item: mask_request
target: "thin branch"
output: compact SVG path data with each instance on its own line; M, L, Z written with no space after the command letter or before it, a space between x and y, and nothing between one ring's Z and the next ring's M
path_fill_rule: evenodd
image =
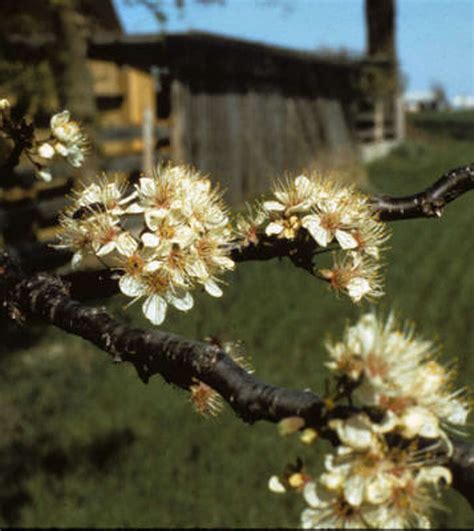
M143 330L128 327L110 316L104 309L86 306L71 299L67 287L61 279L45 274L28 277L23 275L4 252L0 257L0 299L11 318L18 320L38 320L88 340L112 356L116 362L125 361L133 364L140 378L146 383L154 374L159 374L169 383L187 389L198 379L218 392L244 422L251 423L261 420L276 422L288 417L297 416L304 418L307 426L317 427L321 435L335 442L335 436L327 427L327 421L331 418L341 418L355 412L357 408L342 406L327 410L323 398L308 390L302 391L272 386L260 381L243 369L216 345L189 340L167 332ZM449 463L454 477L454 485L474 506L474 447L471 443L453 441L455 451Z
M407 219L430 217L440 217L446 205L460 196L474 188L474 163L450 170L441 176L438 180L425 190L413 195L398 198L386 196L374 196L372 200L375 209L379 214L380 219L384 221L391 221Z
M32 277L25 277L16 271L13 264L4 253L0 258L0 299L5 301L6 309L13 318L21 321L25 319L39 319L46 323L54 325L65 331L86 339L111 355L115 361L126 361L133 364L140 378L146 383L152 375L159 374L168 382L188 390L195 378L204 382L221 394L239 416L250 423L260 420L277 421L288 416L298 414L309 420L322 418L323 400L313 393L281 389L260 382L229 358L226 353L214 345L190 340L172 334L159 331L145 331L131 328L111 317L104 309L86 306L70 298L68 288L61 279L43 273Z
M474 443L463 441L453 441L454 451L449 465L453 475L453 487L457 490L470 502L471 506L474 506Z

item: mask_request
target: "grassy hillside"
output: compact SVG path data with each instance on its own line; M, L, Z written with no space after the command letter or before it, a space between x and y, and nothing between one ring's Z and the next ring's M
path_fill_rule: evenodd
M0 441L0 525L41 526L133 526L137 527L176 526L295 526L303 505L300 496L279 497L266 491L267 478L299 455L310 463L317 463L317 450L303 448L291 439L281 439L272 425L245 426L229 412L209 422L193 414L186 393L169 387L156 377L145 387L129 367L111 363L104 355L86 343L52 329L34 346L10 354L2 363L0 399L2 434ZM228 339L241 339L251 355L259 377L274 384L318 390L324 386L324 337L340 334L346 321L357 317L368 306L354 307L348 300L335 298L320 282L284 263L243 264L233 276L222 301L200 296L195 310L188 315L172 313L165 328L198 339L212 334ZM393 307L403 318L415 319L422 334L440 339L447 359L457 358L460 363L459 384L471 384L474 379L474 334L472 326L474 291L474 246L472 236L474 195L470 194L454 202L440 220L405 221L393 225L393 236L387 258L386 296L379 305L383 312ZM442 137L419 138L403 146L385 160L372 164L368 169L373 190L396 194L412 193L428 185L445 170L474 160L474 143ZM474 515L463 499L454 493L446 500L454 513L440 516L440 525L473 527ZM136 313L121 311L122 299L111 303L117 313L136 324L146 325Z

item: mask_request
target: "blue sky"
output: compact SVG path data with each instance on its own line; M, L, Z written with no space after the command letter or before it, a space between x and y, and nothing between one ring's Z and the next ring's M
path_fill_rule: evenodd
M194 29L259 41L297 49L314 49L323 47L338 48L344 47L357 52L364 52L365 45L364 0L225 0L224 5L204 6L192 0L186 0L186 6L182 14L174 8L174 0L161 0L169 17L165 29L170 32ZM397 50L402 69L407 78L408 91L427 90L434 81L442 83L451 98L458 94L474 95L474 0L397 0ZM160 28L146 9L126 7L123 0L114 0L118 8L124 28L128 33L153 32Z

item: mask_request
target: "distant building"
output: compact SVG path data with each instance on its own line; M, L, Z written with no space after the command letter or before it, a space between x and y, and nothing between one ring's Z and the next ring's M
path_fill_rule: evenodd
M121 75L130 71L157 74L157 90L153 113L157 119L157 155L192 164L220 180L228 192L229 199L237 203L266 189L269 180L287 171L293 172L323 164L333 166L358 159L362 150L375 144L398 142L403 137L402 112L396 93L390 92L376 98L369 96L363 89L367 71L382 73L391 66L389 62L364 56L354 59L332 57L199 32L165 35L96 35L91 42L89 54L94 72L117 71L115 86L108 75L108 86L96 83L103 123L111 130L109 136L118 136L124 109L137 108L135 123L139 122L143 106L138 105L143 91L136 85L135 97L129 98L134 85L123 84Z
M448 104L445 98L440 95L439 91L431 88L430 90L409 92L404 94L403 99L405 110L408 112L416 112L429 110L436 111L446 110L448 108Z
M461 110L474 109L474 95L456 95L452 100L452 106L454 109Z

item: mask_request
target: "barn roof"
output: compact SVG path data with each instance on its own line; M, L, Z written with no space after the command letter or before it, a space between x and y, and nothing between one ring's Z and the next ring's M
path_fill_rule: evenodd
M184 33L164 34L139 34L117 35L98 33L93 36L89 50L90 57L131 65L147 70L154 65L168 68L172 76L184 80L194 86L196 90L217 91L232 89L245 91L250 89L265 90L272 86L296 95L326 94L343 99L354 96L362 67L370 61L366 56L347 56L295 50L214 34L193 31Z
M351 65L364 60L364 55L299 50L261 43L257 41L245 40L233 37L198 31L187 31L189 32L175 33L125 34L119 35L103 32L93 35L91 43L92 55L99 55L107 59L121 58L125 60L141 61L148 64L151 56L157 65L168 63L174 56L183 52L189 52L195 48L214 53L222 53L229 54L233 53L259 55L274 59L289 60L308 64L321 63L326 63Z

